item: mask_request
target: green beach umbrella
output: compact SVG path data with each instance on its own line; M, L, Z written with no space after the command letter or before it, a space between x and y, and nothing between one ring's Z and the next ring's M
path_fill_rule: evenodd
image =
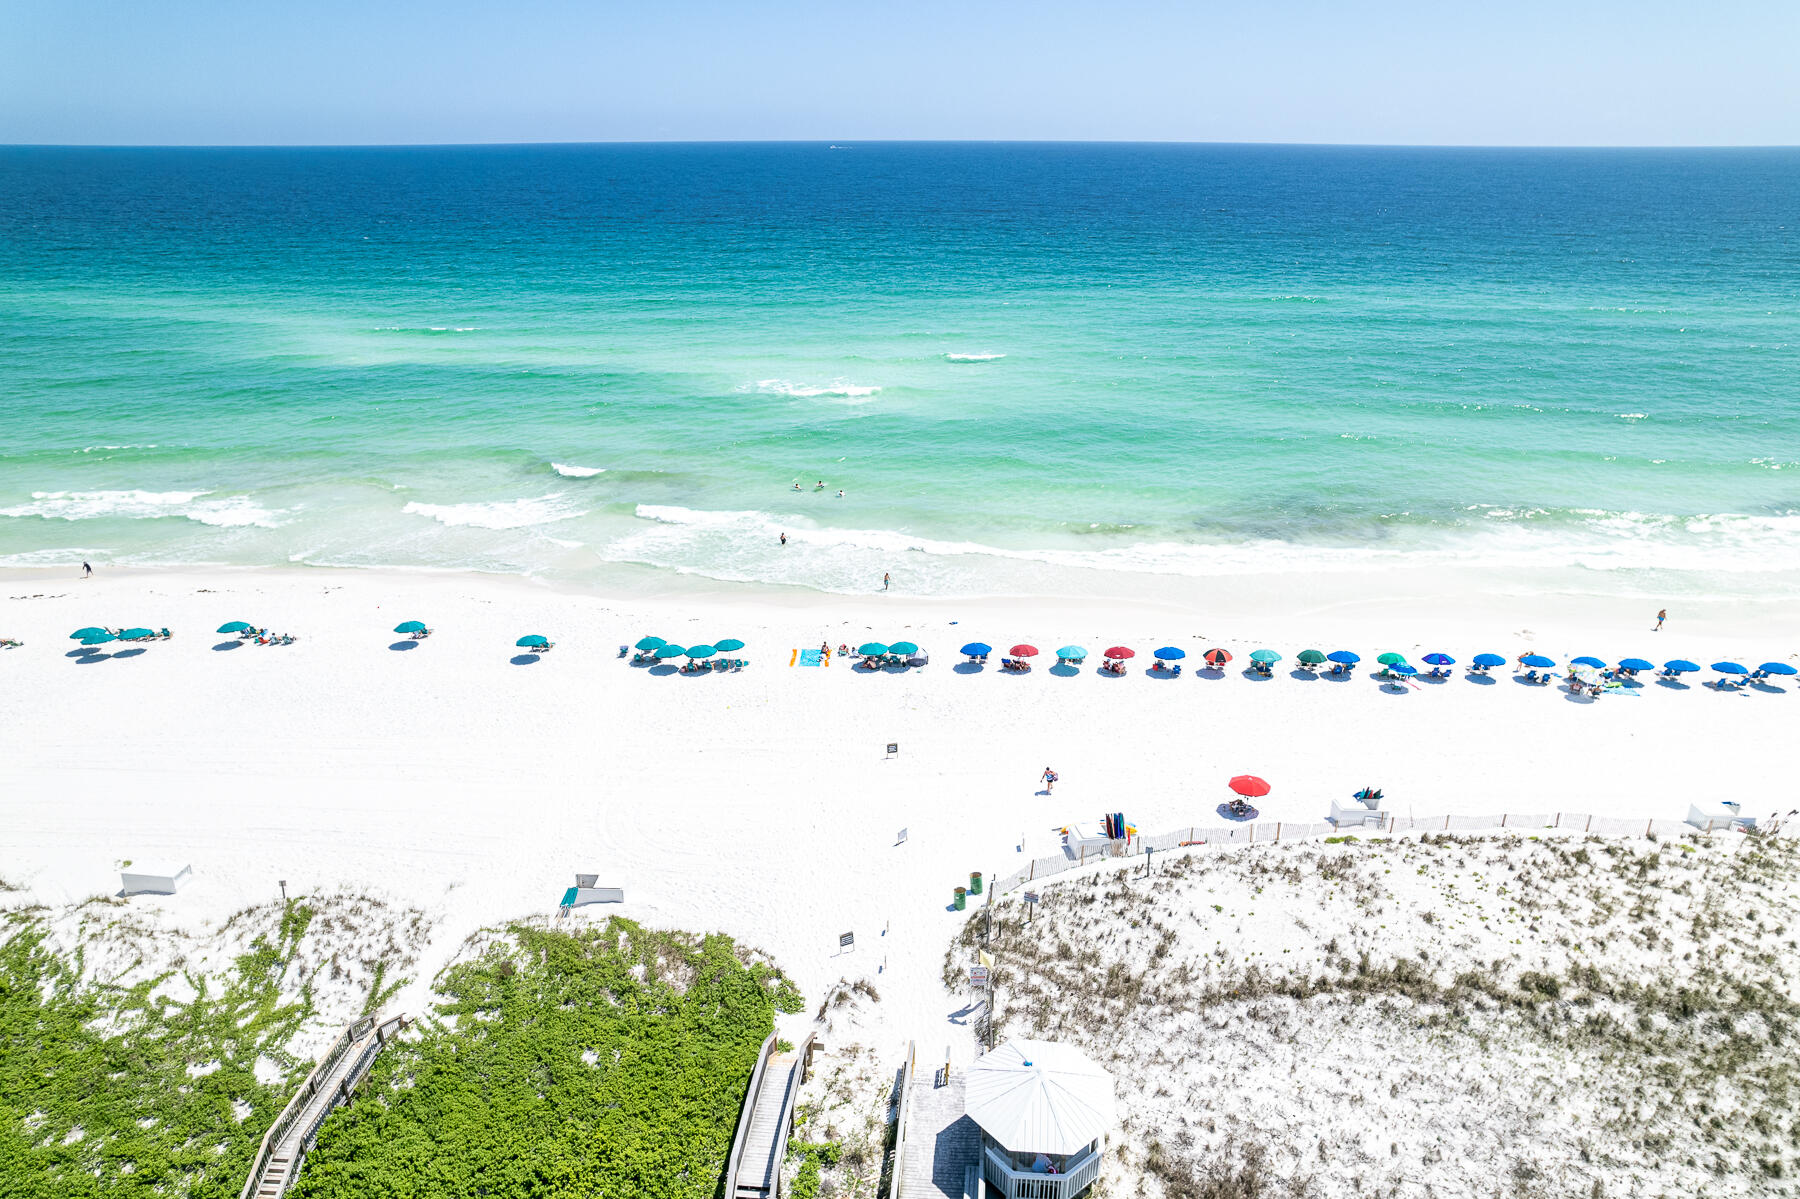
M889 647L882 643L870 642L860 645L857 652L865 656L882 656L889 652Z
M705 659L716 655L717 651L713 646L704 644L688 648L685 655L694 659Z
M1316 665L1327 661L1324 653L1315 649L1307 649L1302 651L1297 655L1298 661L1305 664Z
M745 643L737 639L725 639L714 643L714 648L721 652L734 652L745 648Z
M101 635L111 636L106 629L95 627L87 627L75 631L70 635L70 639L79 640L92 636Z
M246 622L238 621L231 621L221 626L215 631L220 634L242 633L250 630L252 626Z
M638 641L635 646L638 651L652 652L667 644L666 640L653 636L646 636Z
M404 622L396 626L393 631L400 634L420 633L426 631L426 626L420 621L413 620Z
M919 647L915 644L907 641L895 642L887 648L889 653L902 656L909 656L919 653Z
M1260 649L1250 654L1251 660L1261 663L1271 664L1281 660L1281 654L1268 649Z
M98 630L93 633L80 639L83 646L91 646L110 642L117 639L114 635L104 630Z
M1406 660L1403 654L1395 652L1387 652L1378 656L1377 662L1381 664L1390 666L1406 664Z
M653 651L656 658L665 659L683 655L686 651L682 646L670 644L664 644Z
M546 648L549 644L548 639L541 635L524 635L515 642L515 646L530 648Z
M118 636L118 640L133 640L153 637L157 634L152 629L142 628L130 628L122 631Z

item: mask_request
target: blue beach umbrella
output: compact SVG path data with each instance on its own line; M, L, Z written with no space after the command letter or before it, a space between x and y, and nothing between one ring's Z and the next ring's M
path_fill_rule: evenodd
M1057 652L1059 658L1079 661L1084 660L1088 653L1085 647L1071 645L1060 648Z
M1504 665L1507 661L1504 657L1490 653L1483 653L1475 656L1472 660L1473 664L1480 667L1487 668Z
M222 634L242 633L251 630L252 626L246 622L238 621L231 621L219 627L215 632Z
M1340 650L1327 655L1328 660L1335 663L1347 665L1353 665L1360 662L1360 656L1350 651Z
M1598 670L1605 669L1606 663L1598 658L1590 656L1582 656L1571 660L1572 665L1586 666Z
M1678 674L1698 671L1701 667L1690 661L1677 659L1666 662L1663 667L1669 672Z
M1414 676L1417 672L1417 668L1405 663L1389 664L1388 669L1391 674L1407 677Z
M1618 665L1623 669L1637 671L1655 670L1654 664L1647 660L1639 658L1628 658L1620 661Z
M548 639L541 635L533 635L521 636L515 643L516 647L533 648L546 648L549 644Z
M992 648L989 644L980 642L970 642L961 647L960 653L968 656L975 657L987 655L992 652Z
M745 648L745 644L741 639L729 638L714 643L714 648L720 652L735 652Z
M1783 662L1765 662L1758 667L1760 672L1769 675L1794 676L1797 672L1793 665Z
M654 656L659 659L665 659L683 655L687 652L684 647L672 644L664 644L653 651Z
M1731 675L1747 675L1750 671L1744 666L1735 662L1725 661L1712 663L1711 669L1722 674Z
M106 629L95 627L85 627L70 634L70 639L75 640L81 640L88 637L104 634L110 636Z
M1556 664L1554 660L1539 654L1528 654L1521 659L1521 664L1532 669L1546 669L1553 668Z
M1428 664L1436 666L1446 666L1455 664L1455 659L1447 654L1434 652L1425 655L1423 660Z
M398 634L404 634L417 633L426 631L426 626L420 621L413 620L403 622L395 627L393 631Z
M1156 659L1164 661L1173 661L1185 659L1186 655L1185 651L1177 647L1163 647L1154 651L1153 655Z
M646 636L638 641L635 645L636 649L643 652L653 652L668 644L664 639L652 636Z

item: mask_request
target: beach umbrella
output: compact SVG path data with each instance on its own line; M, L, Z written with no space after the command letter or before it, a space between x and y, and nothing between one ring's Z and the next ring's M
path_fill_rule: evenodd
M547 648L550 643L546 637L534 634L520 637L515 643L516 647L535 648Z
M1012 647L1010 653L1015 657L1027 657L1036 656L1039 652L1037 648L1028 644L1019 644Z
M1796 674L1796 668L1790 664L1783 662L1765 662L1757 668L1764 674L1772 675L1791 676Z
M908 640L894 643L888 647L888 652L898 656L909 656L919 652L919 647Z
M252 626L246 622L238 621L231 621L219 627L215 632L222 634L242 633L251 630Z
M1475 656L1472 660L1473 664L1480 667L1488 668L1505 665L1506 659L1502 656L1490 653L1483 653Z
M1127 647L1119 646L1115 646L1107 649L1104 653L1105 657L1113 659L1128 659L1135 656L1135 651Z
M156 635L154 630L139 627L122 630L117 636L119 640L134 640L153 637Z
M1251 660L1259 663L1272 664L1282 659L1281 655L1273 650L1265 649L1260 649L1250 654Z
M113 634L102 630L98 630L82 638L80 643L84 646L91 646L113 641L117 639Z
M1232 778L1229 783L1230 789L1239 795L1252 798L1266 796L1271 790L1270 784L1256 776L1244 775Z
M1391 674L1397 675L1403 677L1409 677L1417 674L1417 668L1403 662L1389 665L1388 669Z
M1203 655L1204 660L1211 666L1215 668L1221 667L1232 659L1232 655L1227 651L1221 648L1213 648L1206 651Z
M1665 662L1665 669L1673 673L1697 672L1700 668L1696 663L1678 659Z
M87 627L75 631L70 635L70 639L79 640L92 636L104 634L111 636L106 629L95 627Z
M1353 665L1360 662L1360 656L1350 651L1341 650L1333 652L1327 656L1329 661L1340 664Z
M1636 671L1655 670L1654 664L1647 660L1639 658L1629 658L1621 660L1618 664L1620 668Z
M653 651L653 655L659 659L667 659L686 654L685 648L675 644L664 644Z
M426 631L426 626L420 621L414 620L403 622L395 627L393 631L399 634L419 633Z
M1544 669L1553 668L1556 664L1554 660L1539 654L1528 654L1521 659L1521 664L1532 669Z
M717 651L712 645L703 644L687 648L684 655L692 659L705 659L716 655Z
M1084 660L1088 652L1084 647L1071 645L1060 648L1057 652L1059 659Z
M1393 666L1403 664L1406 662L1405 656L1396 652L1387 652L1379 655L1376 660L1380 664L1387 666Z
M1173 661L1185 659L1185 651L1177 647L1162 647L1154 651L1154 658L1165 661Z
M634 645L637 650L645 652L652 652L668 644L664 639L652 636L645 636Z
M860 645L857 651L860 655L877 657L885 655L889 648L885 643L870 642Z
M1590 656L1582 656L1571 660L1572 665L1586 666L1596 670L1600 670L1606 668L1606 663L1600 659Z
M745 648L745 644L742 640L728 638L714 643L714 648L720 652L735 652Z
M1745 675L1749 673L1746 667L1738 663L1726 661L1712 663L1711 668L1717 672L1729 675Z
M1455 659L1447 654L1435 652L1425 655L1423 660L1429 665L1438 666L1447 666L1455 664Z
M973 657L985 656L992 652L992 648L988 643L972 642L962 646L960 653Z
M1310 665L1318 665L1327 660L1323 652L1310 648L1300 652L1297 656L1299 662Z

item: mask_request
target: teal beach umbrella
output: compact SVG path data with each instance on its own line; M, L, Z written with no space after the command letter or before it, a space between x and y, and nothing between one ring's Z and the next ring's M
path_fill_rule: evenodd
M635 646L637 650L645 652L652 652L667 644L666 640L653 636L646 636L638 641Z
M672 644L664 644L653 651L656 658L665 659L683 655L686 651L684 647Z
M1085 659L1088 652L1085 647L1070 645L1061 648L1056 651L1059 659L1080 661Z
M95 627L87 627L75 631L70 635L70 639L75 640L81 640L90 636L103 635L111 636L106 629Z
M703 644L686 649L686 656L692 659L705 659L716 655L717 651L712 645Z
M1383 665L1391 666L1405 664L1406 662L1404 655L1394 652L1387 652L1378 656L1377 662Z
M914 643L907 641L895 642L887 648L889 653L902 656L909 656L918 653L919 647Z
M86 646L92 646L113 641L117 639L114 635L103 630L99 630L92 634L81 639L81 645Z
M1251 660L1261 663L1270 664L1281 660L1281 655L1273 650L1265 649L1260 649L1250 654Z
M869 642L858 647L858 653L867 656L882 656L888 652L889 647L883 643Z
M420 621L413 620L404 622L396 626L393 631L400 634L420 633L426 631L426 626Z
M242 633L250 630L252 626L246 622L238 621L231 621L219 627L215 632L222 634Z
M734 652L745 648L745 643L739 639L727 638L714 643L714 648L721 652Z
M514 644L519 647L532 648L546 648L549 644L548 639L541 635L533 635L521 636Z
M118 640L134 640L153 637L157 634L153 630L144 628L129 628L118 634Z
M1307 649L1300 652L1297 656L1299 661L1305 664L1314 665L1323 663L1326 659L1325 654L1317 649Z

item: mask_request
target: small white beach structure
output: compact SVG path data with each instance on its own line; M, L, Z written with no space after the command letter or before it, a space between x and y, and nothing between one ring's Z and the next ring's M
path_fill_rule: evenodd
M1009 1199L1077 1199L1100 1177L1103 1137L1116 1121L1112 1075L1072 1047L1047 1041L1016 1038L983 1056L967 1071L966 1114L981 1128L981 1173L988 1187Z
M566 915L573 907L594 903L624 903L623 888L597 886L598 875L593 874L576 874L576 886L568 888L559 904L559 915Z
M143 894L175 894L177 890L191 880L192 872L189 865L163 861L139 863L135 862L121 870L122 895Z
M1353 798L1351 805L1344 805L1334 799L1330 806L1330 821L1338 829L1349 827L1382 826L1388 821L1388 813L1381 809L1383 798L1379 791L1368 791Z
M1686 823L1694 827L1706 831L1739 829L1755 829L1756 817L1742 815L1740 804L1729 801L1707 801L1702 803L1691 803Z

